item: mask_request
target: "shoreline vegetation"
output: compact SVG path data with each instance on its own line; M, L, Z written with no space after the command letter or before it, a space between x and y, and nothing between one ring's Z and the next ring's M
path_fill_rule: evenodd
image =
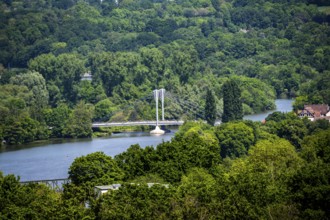
M0 3L0 141L15 145L53 138L93 138L92 121L127 121L152 120L156 114L153 90L165 88L165 119L182 119L186 122L169 142L163 142L155 148L132 145L124 152L113 157L97 152L75 158L68 171L71 182L65 185L61 194L41 184L20 185L18 176L0 174L0 219L218 219L330 219L330 122L324 119L312 121L293 114L308 104L330 105L330 4L328 0L122 0L34 0L6 0ZM275 98L294 98L293 112L287 113L274 112L266 118L265 123L242 120L243 115L275 108ZM120 188L95 198L94 186L112 185L116 183L122 184ZM122 128L100 129L95 135L107 135ZM169 183L168 189L157 184L149 188L145 183ZM214 120L221 118L226 122L212 127ZM142 131L148 127L139 127Z
M325 219L329 214L327 203L329 195L329 148L330 123L324 119L312 122L307 119L301 119L291 113L282 113L276 112L268 116L266 124L248 121L231 121L216 127L200 122L188 122L179 128L171 142L164 142L155 147L142 148L138 145L132 145L125 151L113 157L105 155L102 151L75 158L68 171L70 182L63 185L63 192L58 192L49 188L43 184L19 184L19 178L12 175L5 176L0 172L0 215L3 219L32 217L37 218L65 218L70 216L76 219L88 218L93 219L155 219L159 218L172 219L199 219L204 216L208 219L248 218L258 219L262 218L285 219ZM107 188L120 184L119 189L99 195L95 188Z
M87 0L53 1L35 1L12 0L0 2L1 31L0 37L0 140L10 144L28 143L37 140L56 137L61 138L93 137L93 133L88 124L92 121L117 121L150 120L155 114L153 90L162 88L166 89L165 98L165 119L205 120L205 106L214 106L216 118L221 118L223 114L224 100L223 86L232 79L241 91L240 101L244 115L275 108L274 101L276 97L295 98L294 110L302 109L304 104L330 104L329 95L330 54L329 50L329 25L328 4L321 0L269 1L223 0L169 1L153 2L148 0L113 2L109 0L99 1ZM214 94L215 105L207 105L207 90Z

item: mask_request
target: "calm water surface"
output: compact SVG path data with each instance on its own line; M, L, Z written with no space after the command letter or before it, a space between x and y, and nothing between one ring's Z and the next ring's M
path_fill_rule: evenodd
M277 99L276 101L275 99L276 108L277 109L261 113L249 115L244 116L244 119L248 120L257 121L261 121L265 119L268 115L276 111L285 112L291 112L292 110L292 106L293 100L291 99Z
M84 155L97 151L101 151L110 156L114 156L123 152L133 144L138 144L142 147L151 146L156 146L164 141L170 141L174 134L174 132L168 133L162 136L152 136L147 132L129 132L125 133L115 134L110 137L104 138L85 139L73 140L54 140L47 142L28 144L19 146L1 147L0 150L0 169L5 175L10 174L20 175L21 181L36 180L63 178L68 178L68 169L75 158ZM277 111L288 112L292 111L292 100L280 99L276 101ZM263 113L245 116L244 119L247 119L255 121L260 121L276 110Z
M1 148L0 153L0 169L5 175L10 174L19 175L22 181L48 179L67 178L68 169L75 158L84 155L97 151L101 151L110 156L114 156L123 152L133 144L140 144L141 147L152 146L156 146L164 141L169 141L173 136L175 132L168 133L162 136L152 136L145 132L128 132L113 135L110 137L104 138L84 139L68 142L63 140L62 141L53 141L50 143L22 145L23 146L12 146L5 148Z

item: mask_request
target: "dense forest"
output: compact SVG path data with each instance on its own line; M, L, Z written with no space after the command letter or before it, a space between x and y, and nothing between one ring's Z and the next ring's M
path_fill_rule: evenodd
M142 0L133 1L125 0L56 0L41 0L35 1L7 0L0 3L0 138L8 143L23 143L51 137L88 137L92 135L91 121L121 121L145 119L153 119L155 110L152 98L152 89L165 88L169 94L166 98L166 119L205 119L203 112L207 90L211 89L215 96L217 119L220 119L223 112L223 98L222 85L229 79L234 79L242 91L241 96L244 114L259 112L275 108L274 98L296 98L295 109L300 109L305 103L323 103L330 104L329 92L330 84L329 76L330 54L329 2L321 0L286 0L276 1L254 0L198 0L158 1ZM92 74L92 80L81 80L85 73Z
M67 171L71 182L64 185L61 193L42 184L21 184L18 176L0 174L0 219L318 219L330 219L330 123L325 120L312 121L297 117L295 113L273 112L263 123L241 120L243 115L273 109L275 98L295 98L294 110L301 109L304 104L330 104L330 2L325 0L136 0L1 0L0 6L0 143L15 144L56 137L89 137L93 136L92 121L119 121L153 119L155 114L152 91L159 88L166 88L166 119L182 119L186 121L170 142L164 142L156 147L143 148L134 144L126 151L113 158L101 152L97 152L76 158ZM97 197L94 186L121 183L120 188ZM223 123L213 127L214 121L222 118ZM83 80L86 73L91 74L92 80ZM146 183L158 183L150 188Z

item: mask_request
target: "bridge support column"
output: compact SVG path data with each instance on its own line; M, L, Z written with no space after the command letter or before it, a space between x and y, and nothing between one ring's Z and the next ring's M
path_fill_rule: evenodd
M154 130L150 131L150 134L161 135L165 133L165 131L161 130L158 125L159 124L158 113L158 102L160 91L161 91L163 90L157 90L157 89L153 91L155 100L156 102L156 128ZM160 92L162 93L164 92Z
M150 134L156 135L160 135L165 134L165 131L160 129L159 126L158 127L157 125L155 129L150 131Z

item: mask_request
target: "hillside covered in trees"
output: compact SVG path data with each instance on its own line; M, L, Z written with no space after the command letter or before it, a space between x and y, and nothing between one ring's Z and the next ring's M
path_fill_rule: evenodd
M154 118L152 90L164 87L168 93L165 119L180 118L187 119L170 143L165 141L156 147L143 148L134 144L126 151L113 158L99 152L76 158L67 172L71 182L64 185L64 192L57 192L41 184L20 185L18 176L0 174L0 219L282 219L330 219L330 123L325 120L311 121L299 118L293 113L276 112L266 117L266 123L238 120L245 114L274 109L274 98L295 98L294 108L299 109L305 104L330 104L330 54L329 1L323 0L141 0L34 0L2 0L0 4L0 140L10 144L24 143L52 137L92 137L91 121L122 121ZM97 197L94 190L95 185L123 184L120 188ZM214 125L215 115L227 122L215 127L201 122L189 122L189 119L202 119ZM224 114L224 94L241 98L228 107ZM198 111L190 114L185 103L191 106L199 106L205 113ZM82 80L84 73L91 73L93 80ZM161 183L149 188L146 183ZM236 94L238 87L242 94Z
M155 110L152 101L152 90L156 88L164 88L174 97L178 97L191 105L204 109L207 89L211 89L215 95L218 119L222 117L223 105L223 95L221 87L229 78L235 80L242 91L241 98L244 114L274 109L274 98L296 98L295 109L301 108L306 103L330 103L329 96L330 35L328 6L328 1L297 0L293 1L199 0L162 1L140 0L135 1L125 0L114 1L110 0L97 1L93 0L40 0L36 1L8 0L0 2L0 137L8 143L22 143L50 137L84 137L93 135L90 126L91 121L117 121L153 119ZM182 102L171 100L167 101L165 119L205 119L199 109L191 115ZM84 73L92 73L92 80L81 80Z

